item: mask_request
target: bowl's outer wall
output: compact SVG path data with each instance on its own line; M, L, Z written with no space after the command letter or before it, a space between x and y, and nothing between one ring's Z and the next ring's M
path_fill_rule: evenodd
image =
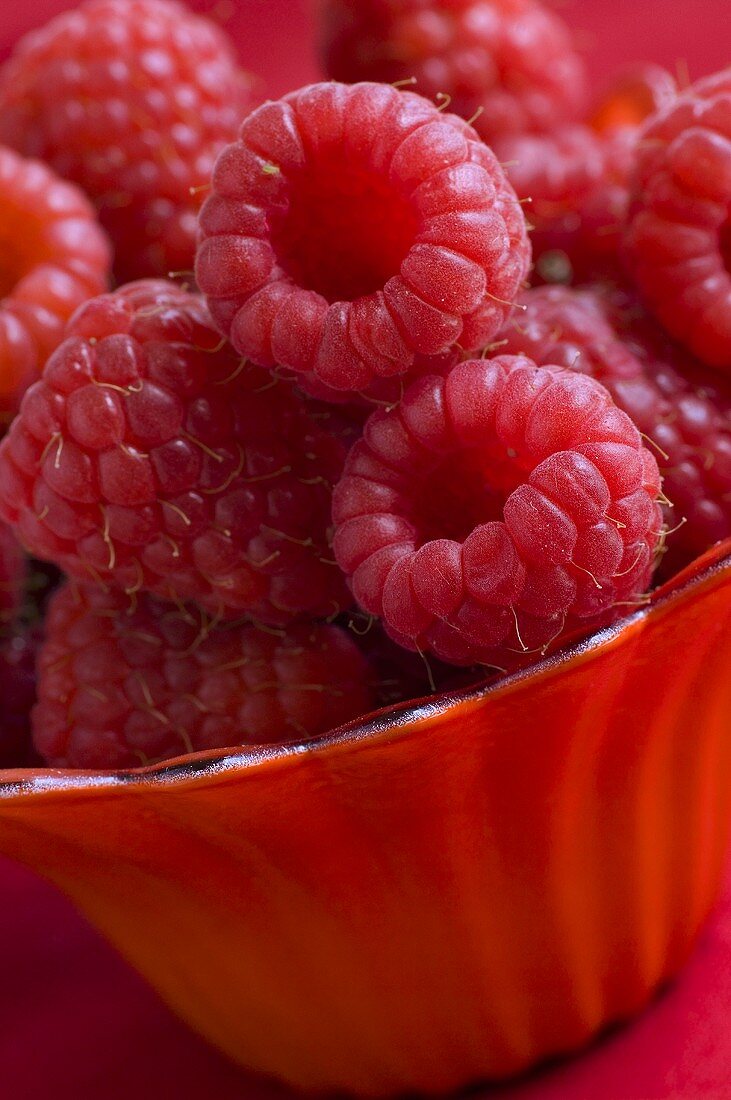
M578 1046L605 1023L632 1014L683 961L716 895L731 814L731 562L712 567L599 640L502 687L313 744L308 750L245 754L119 777L8 773L0 791L0 847L57 883L194 1027L242 1063L308 1088L344 1088L371 1095L410 1090L433 1092L518 1070L545 1055Z

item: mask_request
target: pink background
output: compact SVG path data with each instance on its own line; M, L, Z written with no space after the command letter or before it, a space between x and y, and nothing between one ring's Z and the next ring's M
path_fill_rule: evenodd
M53 889L8 862L0 861L0 1077L3 1095L14 1100L151 1100L167 1095L183 1100L212 1096L220 1100L266 1100L286 1096L282 1090L249 1079L190 1034ZM587 1053L513 1086L483 1094L494 1100L651 1100L718 1100L731 1094L731 877L722 903L684 975L638 1021L604 1039ZM560 5L587 53L595 80L600 84L618 63L641 59L687 69L693 79L728 63L727 0L565 0ZM275 95L317 77L309 6L305 0L196 0L193 7L216 14L236 36L243 60L263 78L266 92ZM30 3L2 4L0 16L0 55L5 55L19 34L70 5L62 0L36 0Z

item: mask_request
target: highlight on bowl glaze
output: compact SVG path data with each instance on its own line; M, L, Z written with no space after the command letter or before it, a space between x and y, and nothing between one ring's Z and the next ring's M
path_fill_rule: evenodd
M0 772L0 848L56 883L193 1027L242 1064L307 1089L342 1089L365 1096L439 1092L518 1072L547 1056L577 1049L606 1025L634 1014L686 958L718 892L731 817L731 543L710 553L620 623L546 661L492 686L391 709L313 741L252 751L219 751L140 770L111 774L40 771Z

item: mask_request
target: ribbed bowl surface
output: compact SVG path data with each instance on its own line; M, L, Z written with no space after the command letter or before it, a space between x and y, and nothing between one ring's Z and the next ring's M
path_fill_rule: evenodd
M344 1089L370 1097L408 1091L435 1093L518 1071L546 1056L578 1048L607 1023L630 1016L680 967L716 897L731 818L731 547L726 543L618 625L496 686L391 710L303 745L201 755L148 769L112 774L35 771L0 772L0 848L57 883L190 1024L238 1061L307 1089Z

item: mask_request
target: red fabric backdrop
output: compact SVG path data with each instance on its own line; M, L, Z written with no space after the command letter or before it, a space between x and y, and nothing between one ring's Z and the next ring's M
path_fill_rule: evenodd
M175 1021L147 988L50 887L10 863L0 861L0 1094L16 1100L155 1100L164 1095L189 1100L211 1095L219 1100L272 1100L285 1094L273 1086L255 1082L231 1066ZM638 1021L607 1038L584 1055L516 1085L488 1093L492 1100L669 1100L718 1100L731 1094L731 877L724 902L682 978ZM560 7L580 35L598 83L623 60L645 59L687 68L693 78L728 64L727 0L566 0ZM194 0L197 9L214 12L236 35L243 61L262 76L269 94L277 94L318 76L312 43L311 6L304 0ZM6 53L19 34L70 5L62 0L37 0L31 4L0 5L0 56Z

